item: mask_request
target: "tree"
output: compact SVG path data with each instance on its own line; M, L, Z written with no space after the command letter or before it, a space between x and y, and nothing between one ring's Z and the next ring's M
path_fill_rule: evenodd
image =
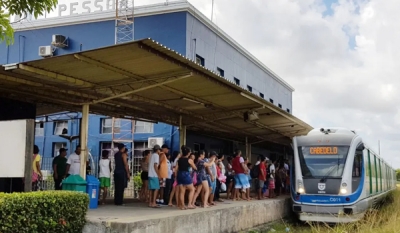
M57 6L58 0L0 0L0 43L4 41L9 45L14 42L14 31L11 25L10 20L10 15L28 15L28 14L32 15L36 18L46 12L49 12Z
M400 169L396 169L396 180L400 181Z

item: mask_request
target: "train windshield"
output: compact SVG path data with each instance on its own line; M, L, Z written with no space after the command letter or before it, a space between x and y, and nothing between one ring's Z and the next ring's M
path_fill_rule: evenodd
M304 178L341 178L344 168L349 149L349 146L302 146L298 148L298 152L301 166L302 174Z

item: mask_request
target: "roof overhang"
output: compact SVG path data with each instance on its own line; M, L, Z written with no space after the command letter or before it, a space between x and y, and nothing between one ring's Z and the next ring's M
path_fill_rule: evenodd
M138 41L131 42L93 50L16 64L6 65L0 70L0 85L1 95L10 98L36 103L38 115L52 113L60 111L80 111L83 104L90 104L90 111L93 113L117 117L131 116L178 125L180 117L189 130L198 131L206 134L233 140L243 141L246 136L250 142L268 141L283 144L288 144L293 136L303 135L309 132L312 127L290 114L256 95L249 92L211 71L199 65L168 48L150 39L145 39ZM259 119L254 121L245 122L243 115L249 111L257 111Z

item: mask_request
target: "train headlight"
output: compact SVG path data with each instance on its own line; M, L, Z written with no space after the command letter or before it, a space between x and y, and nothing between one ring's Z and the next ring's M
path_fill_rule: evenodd
M301 180L298 180L297 185L298 183L298 190L297 188L298 193L303 194L301 193L305 193L305 188L304 190L303 184Z
M342 194L346 194L347 192L347 184L348 183L344 182L340 185L342 186L340 190L341 195Z

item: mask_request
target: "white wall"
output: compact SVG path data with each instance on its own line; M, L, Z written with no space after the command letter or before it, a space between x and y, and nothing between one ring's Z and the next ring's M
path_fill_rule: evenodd
M189 58L194 59L197 54L204 58L206 68L216 71L218 67L224 70L224 76L229 80L233 81L236 76L240 81L240 85L245 89L247 89L247 85L251 86L255 94L263 93L266 100L273 99L275 105L281 104L284 110L289 109L292 113L292 91L282 85L275 80L264 71L234 48L197 19L187 12L187 25L186 56Z
M27 120L17 120L13 121L0 121L0 177L4 178L9 177L24 177L25 165L26 143L27 124Z

